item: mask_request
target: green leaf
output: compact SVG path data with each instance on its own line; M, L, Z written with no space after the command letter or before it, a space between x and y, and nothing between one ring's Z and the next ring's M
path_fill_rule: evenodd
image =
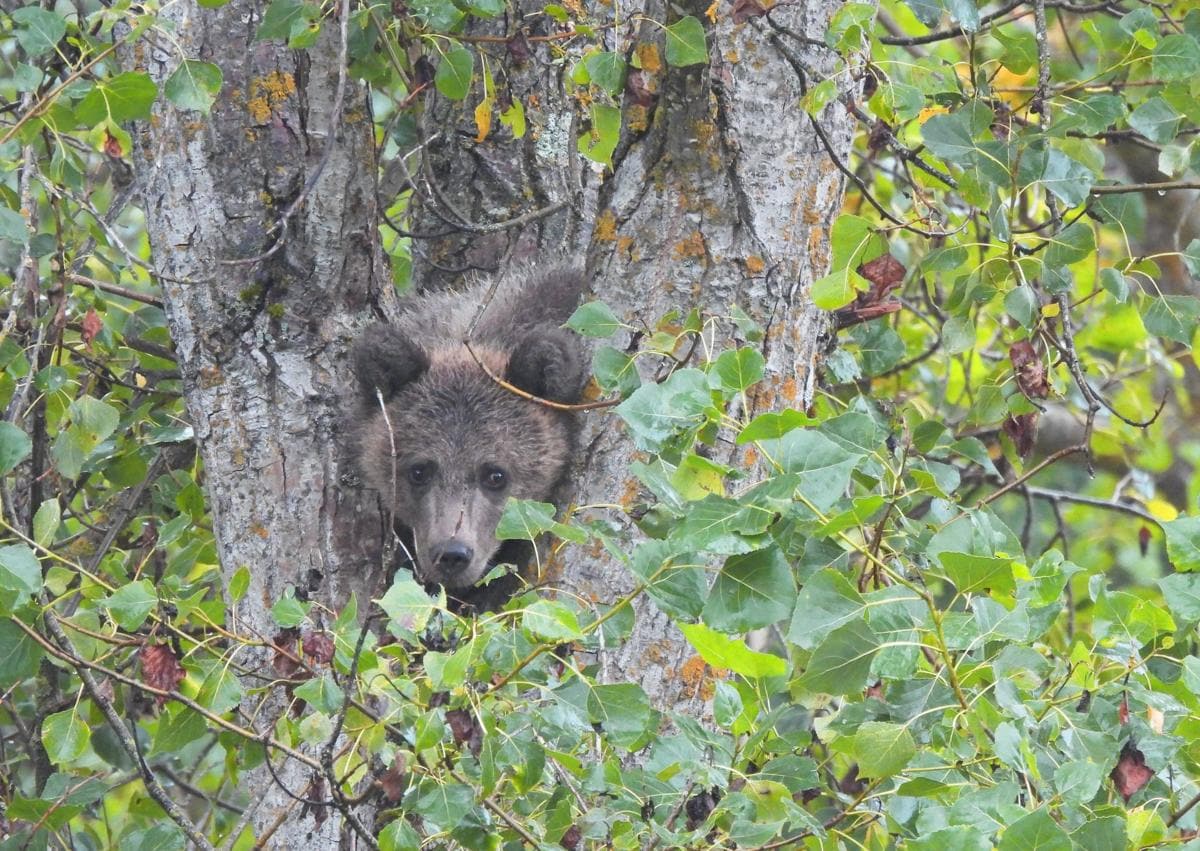
M66 34L66 24L63 18L58 15L34 5L28 5L11 11L11 20L16 26L15 33L18 42L30 58L54 49Z
M806 691L834 695L848 695L864 690L872 659L879 648L879 641L867 624L860 620L854 620L831 632L813 653L806 668L796 685Z
M765 360L762 354L755 348L744 346L740 348L723 352L716 360L711 368L710 377L713 381L714 389L742 392L760 381L764 375Z
M241 565L235 572L229 583L228 591L228 595L231 602L240 602L245 595L249 587L251 577L249 569L245 565Z
M608 305L599 301L592 301L584 304L575 310L566 323L567 327L587 337L600 338L605 338L610 336L626 326L619 320Z
M102 605L107 608L111 617L124 631L131 632L139 628L145 621L149 614L156 606L158 601L154 586L147 580L137 580L123 586L102 600Z
M75 109L76 119L83 125L99 125L107 119L115 124L130 120L149 118L151 107L157 97L158 89L147 73L138 72L124 72L110 79L98 82Z
M193 60L183 60L166 82L164 91L167 98L180 109L193 110L208 114L222 86L223 76L219 67L210 63Z
M679 627L688 641L708 664L714 668L727 669L748 678L759 678L786 674L788 666L786 660L776 656L751 650L742 640L724 635L701 624L679 623Z
M556 521L554 517L557 510L554 505L528 500L510 499L505 505L496 532L497 540L524 540L535 541L541 534L550 533L564 540L580 543L586 542L587 536L582 530Z
M866 722L854 733L853 752L858 763L860 776L876 779L891 777L903 770L916 754L916 743L905 725L880 722Z
M618 108L593 102L590 109L590 127L588 131L580 134L577 144L578 151L590 160L611 167L611 159L620 138L621 120L621 112Z
M1182 116L1160 96L1154 96L1143 103L1129 115L1127 120L1130 127L1152 141L1162 144L1168 143L1175 138Z
M1151 67L1153 76L1163 80L1185 80L1200 73L1200 43L1189 34L1175 33L1163 37L1154 48Z
M621 747L632 749L642 745L646 737L657 728L658 718L642 688L632 683L595 685L588 693L587 706L589 719L592 723L601 725L609 741Z
M0 477L10 472L32 452L32 442L29 436L21 429L9 422L0 422Z
M73 401L68 410L71 425L59 433L52 448L51 453L60 472L69 479L77 478L82 470L82 466L92 455L100 444L113 434L119 423L119 413L117 409L101 401L85 395Z
M700 21L689 14L666 28L666 59L668 64L675 67L684 67L708 63L708 53L704 28Z
M1117 303L1123 303L1128 300L1130 289L1129 284L1122 272L1114 268L1109 267L1100 270L1100 284L1113 298Z
M1033 33L1014 27L994 27L989 32L1003 45L1003 51L998 57L1004 66L1018 75L1023 75L1037 64L1037 43Z
M1015 592L1015 584L1012 566L1012 559L946 551L938 554L937 558L942 564L947 576L961 595L988 589L1008 596Z
M175 701L170 701L160 717L158 727L153 740L152 754L173 754L203 738L208 731L206 719L196 711Z
M461 46L452 49L444 55L435 72L434 83L439 92L451 100L464 100L470 91L474 65L474 52Z
M756 417L739 433L736 443L743 444L754 441L778 439L794 429L816 425L819 421L806 415L799 411L790 409L779 412L767 412Z
M473 811L475 800L475 791L469 787L459 783L451 783L442 778L433 779L426 777L404 798L404 811L415 813L443 830L450 830L462 822Z
M423 630L435 610L444 606L444 600L432 597L415 581L411 575L404 572L397 572L391 587L382 598L377 601L389 618L389 627L398 628L401 632L392 631L400 637Z
M3 651L0 655L0 689L7 690L23 680L36 675L44 654L43 648L10 618L0 618L0 647Z
M329 715L333 715L341 710L345 701L345 694L328 671L318 677L311 679L294 689L295 696L307 702L319 712Z
M728 633L740 633L768 626L790 616L796 597L796 589L790 566L778 547L773 546L760 550L728 558L714 582L702 613L704 623L717 630Z
M834 223L830 239L832 255L831 270L838 270L857 267L886 253L889 245L870 220L863 217L842 213ZM866 289L865 282L860 289Z
M625 62L620 54L613 52L600 52L589 55L585 60L585 66L588 72L591 82L614 97L620 94L624 88L626 68Z
M41 732L41 739L48 758L57 765L71 762L79 758L87 751L90 740L90 730L76 707L62 712L51 714L44 719Z
M1150 306L1143 313L1143 322L1147 331L1152 334L1190 345L1200 319L1200 299L1193 296L1167 295L1158 297L1146 296Z
M826 511L843 496L850 482L850 476L862 457L815 430L800 429L790 432L778 440L764 440L759 442L763 452L786 472L800 474L800 491L818 511Z
M1073 847L1071 840L1046 809L1041 808L1019 819L1004 829L997 847L998 851L1072 851Z
M298 600L295 596L293 588L289 587L286 592L272 607L271 611L272 617L276 624L284 629L298 626L305 621L311 604Z
M1157 583L1162 591L1164 600L1174 617L1181 622L1190 623L1200 621L1200 573L1179 574L1175 573L1158 579Z
M1053 237L1045 253L1045 264L1049 267L1065 266L1090 257L1096 249L1094 233L1090 225L1080 221L1069 226Z
M824 310L835 310L845 306L853 301L859 291L865 291L870 288L868 282L857 273L848 268L842 268L814 281L811 290L811 296L815 306Z
M824 640L832 630L856 618L861 618L865 611L865 604L861 595L844 575L831 568L825 568L812 575L798 594L787 640L806 650L811 650Z
M242 699L244 692L242 685L230 661L226 659L207 656L197 662L184 662L184 667L196 673L200 680L200 685L196 699L198 703L216 714L222 714L235 708Z
M1191 571L1200 570L1200 516L1185 516L1162 524L1166 540L1167 556L1177 571Z
M61 520L61 509L57 498L52 498L43 501L33 518L33 539L40 547L48 547L55 539Z
M1094 182L1094 175L1088 167L1057 150L1052 149L1048 153L1042 176L1042 182L1046 189L1068 206L1076 206L1086 201Z
M42 588L42 575L39 561L30 548L23 544L14 544L0 547L0 589L18 592L22 594L35 594Z
M597 348L593 356L592 368L598 386L605 392L614 392L622 396L628 396L641 385L641 381L634 357L611 346L602 346Z
M522 616L522 628L539 640L553 642L572 641L584 637L578 622L576 613L562 602L553 600L540 600L526 608Z
M681 369L674 372L665 382L653 384L643 384L614 409L625 423L636 445L643 450L658 451L678 432L692 429L702 424L707 411L714 405L706 374L694 369Z
M255 35L256 40L280 39L290 42L303 40L312 23L320 17L320 8L315 5L294 0L272 0L263 15L262 21ZM300 43L294 43L292 47L299 47Z

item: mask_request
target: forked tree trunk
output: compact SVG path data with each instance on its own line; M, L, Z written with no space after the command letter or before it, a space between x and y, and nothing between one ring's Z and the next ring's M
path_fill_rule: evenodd
M538 49L524 71L511 76L514 96L537 88L539 106L526 110L531 130L523 141L497 132L476 144L470 98L466 104L436 103L425 118L425 129L439 128L444 140L431 145L424 164L432 189L418 193L418 232L444 228L465 210L487 211L500 220L519 220L513 228L487 229L488 221L473 220L456 235L417 244L413 275L419 283L443 285L447 266L496 268L545 256L586 258L595 293L633 327L650 327L669 310L699 307L711 315L729 317L732 304L741 307L766 330L759 347L767 362L767 377L741 414L810 404L825 321L808 296L811 283L828 269L830 229L843 201L844 181L799 103L804 89L797 67L828 72L832 53L819 46L831 15L841 5L833 0L806 2L776 5L772 15L734 24L725 5L708 33L709 65L654 70L645 58L637 96L653 95L649 109L634 103L627 85L622 136L611 170L601 175L576 154L577 123L571 102L553 97L562 85L538 85L544 77L569 70ZM640 599L634 636L623 646L608 651L603 669L610 680L640 682L656 707L699 713L706 693L704 668L677 630L646 599ZM614 414L592 412L587 419L574 499L580 504L632 503L638 486L627 468L635 452ZM633 577L604 555L569 547L560 566L563 586L586 600L611 601L633 588ZM626 20L669 20L685 13L704 21L707 4L693 0L665 8L655 2L620 9ZM845 159L854 120L836 102L819 117L832 149ZM642 23L640 31L620 30L622 42L608 49L629 50L632 42L656 44L661 63L664 39L660 27ZM552 213L525 222L540 210Z
M135 154L155 267L162 272L165 304L185 384L188 410L203 459L214 530L226 581L243 566L251 573L249 592L230 612L231 629L270 639L278 632L269 611L290 585L302 596L333 609L356 593L363 613L369 596L378 596L380 520L373 505L357 506L353 488L341 487L339 449L348 369L343 355L366 318L389 311L395 293L377 244L373 130L363 90L345 79L341 114L332 120L343 57L337 19L327 24L315 48L294 52L275 42L253 41L266 2L237 0L218 9L199 9L195 2L170 3L162 14L177 23L173 38L186 56L220 64L224 88L209 119L163 105L138 136ZM273 848L336 848L342 825L333 809L321 826L261 770L244 783L254 794L256 836L263 837L281 821L266 844ZM179 61L178 53L146 49L135 58L161 85ZM277 773L294 794L303 796L312 777L295 764L277 764ZM238 663L258 664L271 680L270 653L238 655ZM288 220L281 247L279 222L303 192L305 197ZM272 717L257 718L259 731L271 730Z

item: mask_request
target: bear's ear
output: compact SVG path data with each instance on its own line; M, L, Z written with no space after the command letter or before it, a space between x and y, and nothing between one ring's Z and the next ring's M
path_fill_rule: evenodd
M394 326L381 323L368 327L353 348L353 369L365 401L369 404L376 403L376 389L381 393L385 401L389 400L405 386L422 375L429 368L429 358L425 351Z
M588 377L583 348L576 334L557 328L540 328L526 335L515 347L511 355L505 379L512 385L540 398L563 403L577 402Z

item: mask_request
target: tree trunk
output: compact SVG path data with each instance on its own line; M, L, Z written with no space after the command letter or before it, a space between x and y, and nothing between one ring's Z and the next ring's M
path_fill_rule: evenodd
M241 567L250 569L249 591L230 611L230 627L238 633L270 639L279 632L269 610L291 585L299 596L329 608L340 607L353 592L363 613L368 599L379 594L381 522L374 504L361 506L339 482L341 416L346 403L346 347L369 314L387 315L395 294L377 243L373 130L364 90L345 78L344 44L337 17L328 20L316 45L305 52L253 40L266 3L237 0L218 9L199 9L194 1L170 5L162 14L177 24L172 40L187 58L217 61L225 74L222 94L208 119L163 105L138 136L136 157L154 264L161 273L166 309L185 385L188 410L203 459L214 530L226 583ZM336 810L315 825L262 769L245 779L257 807L253 824L260 839L272 829L270 848L336 847L341 826ZM180 58L165 49L141 51L135 59L162 85ZM283 763L275 771L294 794L303 796L311 778L299 765ZM271 681L270 653L253 660ZM273 717L259 715L256 728L270 731ZM327 621L317 605L310 616L317 628Z
M635 44L656 43L658 62L643 60L641 85L652 94L651 107L637 106L626 88L622 134L611 169L601 176L576 154L572 103L552 97L562 86L539 87L539 109L526 111L531 130L523 141L495 134L476 144L468 105L434 103L424 122L452 139L432 146L424 165L434 189L416 194L417 232L445 228L460 210L496 210L499 221L517 219L513 227L487 229L479 220L449 237L424 242L414 250L414 279L439 286L449 266L496 268L546 255L586 257L596 294L632 327L650 327L669 310L697 308L725 318L736 303L766 330L758 346L766 360L766 377L740 416L786 407L804 408L811 402L825 319L808 297L811 283L829 268L829 232L843 200L844 180L799 102L805 86L798 68L827 72L834 54L818 46L838 2L779 4L770 16L734 24L724 7L715 26L707 27L709 64L655 70L663 54L662 29L644 22L636 33L621 29L620 52ZM669 620L644 598L637 601L636 629L626 645L610 650L603 669L610 680L640 682L656 707L698 713L706 691L703 666ZM588 414L578 471L576 502L633 505L639 488L627 469L634 450L612 413ZM633 577L604 555L568 547L562 567L562 584L585 600L611 601L633 588ZM818 116L831 149L843 161L848 152L853 120L837 101ZM525 72L509 78L516 98L553 67L539 51ZM629 20L671 20L662 7L650 2L641 10L621 8ZM685 2L671 11L705 20L706 3ZM526 222L531 213L549 210L552 214ZM727 444L729 462L741 451Z

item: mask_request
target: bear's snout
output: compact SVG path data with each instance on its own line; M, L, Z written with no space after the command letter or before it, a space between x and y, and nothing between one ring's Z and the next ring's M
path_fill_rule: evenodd
M459 573L467 569L474 557L474 550L464 542L454 537L444 542L434 546L431 553L432 560L437 569L444 574L450 574Z

